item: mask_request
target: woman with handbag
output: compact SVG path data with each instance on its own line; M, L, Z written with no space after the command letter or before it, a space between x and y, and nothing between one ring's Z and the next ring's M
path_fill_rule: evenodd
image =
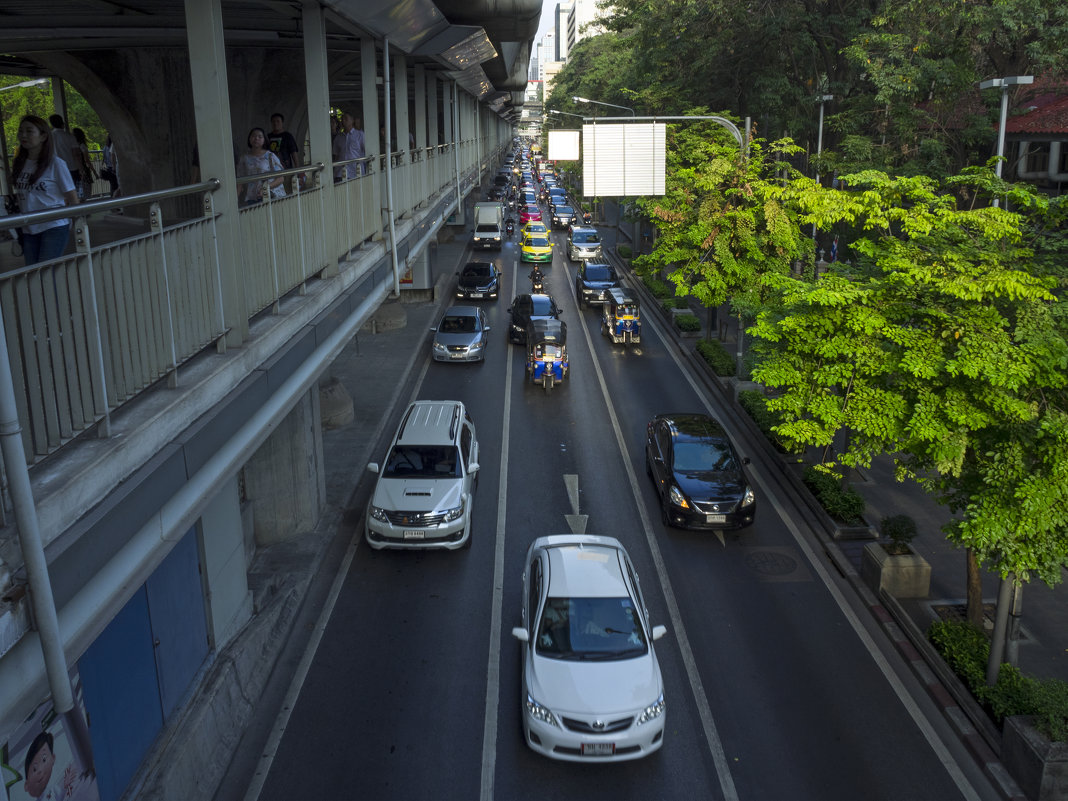
M24 214L77 205L79 201L77 191L69 170L64 161L55 155L50 129L46 120L27 114L20 122L17 134L19 146L12 165L12 173L20 210ZM60 219L47 222L31 224L20 229L19 236L27 266L63 256L69 238L71 223L70 219Z

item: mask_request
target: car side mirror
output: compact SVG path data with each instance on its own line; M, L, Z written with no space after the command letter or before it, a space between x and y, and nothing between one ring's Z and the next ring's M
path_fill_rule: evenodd
M519 641L525 643L529 642L529 635L525 627L513 627L511 631L513 637Z
M662 625L658 625L653 627L652 632L652 638L654 641L659 639L664 636L667 632L666 626Z
M437 331L437 327L430 327L430 329L428 329L432 332L436 332Z
M471 462L468 467L468 472L473 473L477 472L480 468L480 464L477 462Z
M380 468L378 463L372 462L367 464L367 469L368 471L376 474L380 472Z
M751 461L750 457L746 456L747 457L743 457L742 462L743 464L747 465L751 463Z
M491 326L487 325L486 325L483 330L485 331L489 331L491 330Z

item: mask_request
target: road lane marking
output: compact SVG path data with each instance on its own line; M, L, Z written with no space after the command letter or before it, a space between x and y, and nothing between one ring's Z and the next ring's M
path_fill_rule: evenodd
M501 625L503 610L504 561L505 545L505 527L507 507L507 475L509 452L510 410L510 392L512 381L514 360L510 348L506 356L506 367L502 407L502 431L499 467L499 482L494 559L493 592L491 607L490 635L488 653L480 791L480 801L492 801L494 791L496 748L500 694ZM513 282L518 280L516 269L512 269Z
M581 327L593 358L592 362L607 408L610 420L635 501L642 526L664 594L669 616L676 636L685 669L695 700L705 737L725 801L738 801L738 796L730 769L700 676L696 662L668 574L641 497L640 488L628 454L625 440L609 394L605 379L593 348L593 343L588 327L583 319Z

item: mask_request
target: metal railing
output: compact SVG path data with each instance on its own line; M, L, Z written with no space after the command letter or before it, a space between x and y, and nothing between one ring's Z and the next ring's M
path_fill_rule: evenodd
M237 184L264 180L263 201L239 210L239 265L220 265L213 192L220 186L216 180L154 192L97 201L35 214L0 217L0 231L56 219L71 218L74 253L0 274L0 300L27 460L34 463L95 426L103 437L110 434L110 415L116 408L161 379L177 387L179 366L229 333L223 303L223 270L239 270L248 318L268 308L277 309L281 299L382 231L384 192L376 203L379 160L396 156L397 216L410 211L437 191L456 186L454 149L458 148L465 187L476 181L473 141L431 148L414 161L406 154L352 160L333 166L359 165L351 179L346 174L333 185L334 208L325 207L323 180L333 181L333 169L319 164L242 178ZM90 235L105 211L148 207L148 230L108 242L94 243ZM200 211L192 218L166 222L161 204L195 196ZM282 176L299 188L302 173L306 180L303 188L279 199L269 197L264 179ZM332 215L337 242L327 241L325 221Z

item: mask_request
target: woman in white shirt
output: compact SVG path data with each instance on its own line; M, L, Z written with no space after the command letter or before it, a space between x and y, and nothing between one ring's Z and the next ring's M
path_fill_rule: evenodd
M49 124L39 117L28 115L21 119L17 135L19 146L13 164L12 173L21 213L25 214L79 204L77 191L67 165L55 155ZM63 255L69 238L71 222L68 218L27 225L18 231L26 265L58 258Z
M282 165L277 156L266 148L267 140L264 129L255 127L250 130L247 140L249 151L239 159L236 170L237 176L241 177L277 171L283 169ZM244 185L244 206L262 201L262 186L265 181L253 181ZM285 196L284 179L280 176L268 179L272 199Z

